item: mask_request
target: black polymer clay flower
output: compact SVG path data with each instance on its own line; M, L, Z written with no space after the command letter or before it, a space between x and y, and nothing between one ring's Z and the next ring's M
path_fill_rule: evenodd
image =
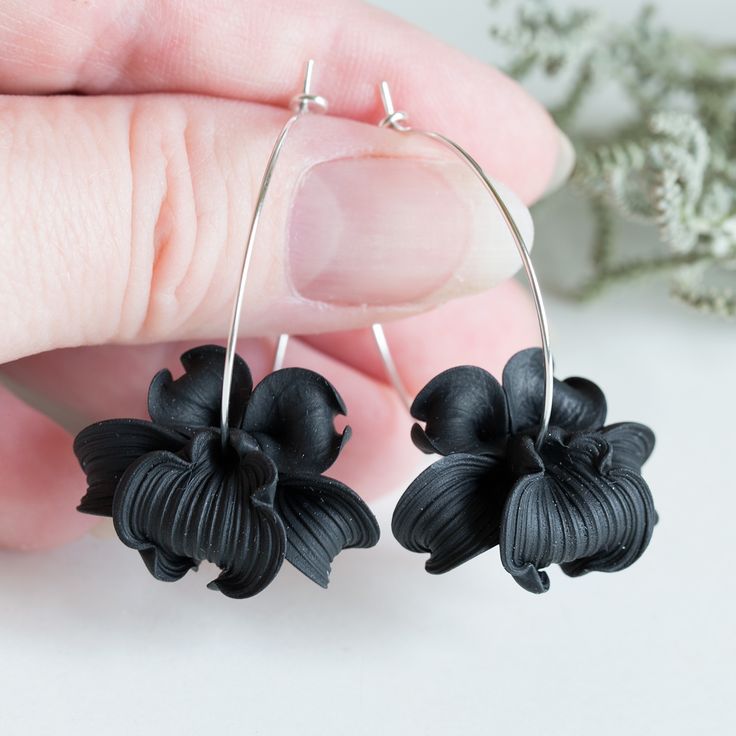
M221 567L221 575L207 586L235 598L249 597L263 590L276 576L284 557L311 580L326 588L333 558L344 548L374 546L380 536L376 519L359 496L344 484L322 475L335 461L349 435L349 427L341 434L334 429L334 416L345 413L344 403L331 384L315 372L294 367L273 372L253 389L250 371L244 361L236 355L231 393L228 443L223 450L219 428L224 348L203 345L181 355L185 373L175 381L168 370L161 370L151 382L147 401L151 422L134 419L112 419L91 425L78 434L73 447L88 480L88 489L78 508L87 513L112 517L118 536L128 546L139 551L150 573L159 580L176 581L205 559Z
M607 401L597 385L579 377L555 382L550 428L539 450L535 446L542 411L544 374L541 349L528 349L513 355L503 371L503 385L482 368L466 366L451 369L435 377L415 398L411 414L426 425L414 424L412 438L421 451L445 455L419 475L403 495L395 510L391 528L398 541L410 551L431 553L425 567L429 573L444 573L498 544L503 566L524 589L537 593L548 591L550 578L541 570L556 562L571 577L594 571L616 572L632 564L647 548L657 518L649 488L641 477L641 467L654 449L654 435L647 426L629 422L604 426Z

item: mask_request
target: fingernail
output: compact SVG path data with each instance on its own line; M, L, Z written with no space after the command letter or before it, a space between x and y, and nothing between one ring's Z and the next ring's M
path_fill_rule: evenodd
M511 275L519 265L515 245L500 213L475 176L462 162L390 158L352 158L333 160L315 165L304 174L295 195L289 220L288 243L290 277L294 290L304 298L335 304L385 306L442 299L484 289ZM530 245L533 232L529 211L511 191L499 184L500 193Z
M575 166L576 158L575 150L569 138L558 128L559 142L558 151L554 170L551 179L541 197L545 197L560 189L569 179Z

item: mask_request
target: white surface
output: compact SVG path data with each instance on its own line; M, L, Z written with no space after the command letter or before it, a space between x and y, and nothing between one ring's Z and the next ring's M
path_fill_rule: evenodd
M734 733L734 604L732 567L736 486L731 468L736 410L734 325L703 318L671 304L657 289L647 286L613 293L585 308L553 301L550 306L559 373L589 375L606 387L613 421L632 418L651 424L658 432L658 449L646 469L662 517L649 551L633 568L621 574L570 580L553 569L551 593L537 598L523 592L502 570L494 551L447 575L434 578L422 572L422 557L404 552L390 536L391 498L376 506L385 536L376 551L347 551L335 562L332 587L324 593L287 565L272 586L252 602L234 602L205 589L209 569L170 586L149 579L136 555L114 542L90 538L45 555L3 555L0 561L0 734L7 736L45 734L207 734L363 736L370 734L420 736L473 734L637 736ZM488 24L482 3L467 2L467 16L459 15L459 2L384 2L456 42ZM684 17L684 3L666 3L674 17ZM699 2L700 16L724 3Z
M607 388L614 419L637 418L657 427L659 447L646 469L662 517L649 552L625 573L569 580L553 569L551 592L538 598L525 593L503 572L494 551L443 577L424 575L421 558L401 550L387 531L393 498L377 506L385 537L375 551L347 551L337 560L329 593L317 588L287 565L268 591L250 602L234 602L204 589L209 570L168 586L149 579L136 555L116 543L88 538L51 554L4 556L0 567L2 660L0 674L2 734L306 734L311 735L584 734L728 734L735 724L731 703L734 688L733 523L736 513L733 475L725 471L733 444L733 371L736 349L730 326L688 315L639 293L608 298L585 310L552 304L561 375L571 370L596 377Z

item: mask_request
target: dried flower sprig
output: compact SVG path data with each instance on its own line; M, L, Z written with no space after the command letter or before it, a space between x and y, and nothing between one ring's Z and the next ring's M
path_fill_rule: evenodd
M736 99L735 46L716 46L703 40L680 35L660 25L653 7L646 6L632 23L617 26L595 9L561 10L549 0L514 0L515 14L511 27L494 27L491 34L513 53L509 71L520 80L535 71L553 77L568 75L573 79L562 100L551 112L575 144L578 162L571 183L589 201L596 220L596 238L591 247L592 277L574 291L575 297L591 298L610 284L652 274L667 274L674 297L700 310L725 316L736 316ZM601 84L617 82L634 113L602 138L580 124L580 109ZM652 224L664 249L653 240L651 253L627 261L615 236L618 219ZM493 6L506 0L493 0Z

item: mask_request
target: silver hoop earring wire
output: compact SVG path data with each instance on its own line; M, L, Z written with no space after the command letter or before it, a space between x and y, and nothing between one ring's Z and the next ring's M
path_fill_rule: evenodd
M553 355L551 351L548 321L541 291L529 250L513 217L495 187L476 160L462 147L442 134L433 131L414 129L409 126L407 113L395 110L388 83L384 80L380 85L380 95L386 116L380 121L379 126L390 128L402 134L418 134L439 142L449 149L470 167L498 208L512 236L524 269L529 284L534 303L542 345L544 369L544 401L539 433L536 440L536 446L540 447L548 432L552 408L554 373ZM387 374L396 391L407 407L411 407L411 397L401 379L391 352L382 325L375 323L372 327L375 342Z
M220 429L223 448L227 446L229 435L229 408L237 341L242 311L244 294L252 259L253 249L264 204L267 196L273 173L287 137L294 124L307 112L326 112L328 106L326 98L311 93L314 64L314 60L308 60L301 93L292 98L290 105L293 114L285 123L276 140L268 160L261 183L247 238L241 269L239 284L232 313L228 335L224 366L221 405L221 418ZM273 367L273 371L282 367L289 335L281 335L276 346Z

